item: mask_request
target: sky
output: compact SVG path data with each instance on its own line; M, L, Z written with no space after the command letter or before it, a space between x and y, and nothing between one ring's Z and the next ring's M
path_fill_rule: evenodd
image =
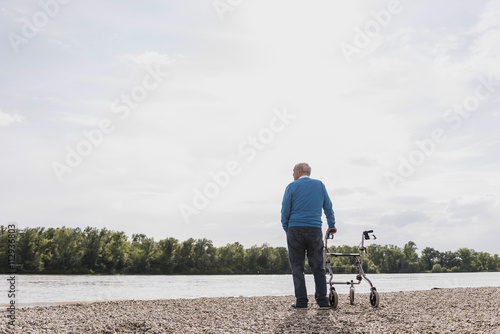
M183 240L208 238L217 246L240 241L246 248L255 245L287 246L280 219L281 201L295 164L304 161L312 166L312 177L323 181L332 199L338 229L334 244L358 245L363 230L374 229L377 244L402 246L413 240L420 251L428 246L444 252L465 247L494 254L500 252L498 245L500 202L500 1L378 1L352 2L276 0L129 1L23 0L0 3L0 174L0 224L16 223L18 227L93 227L153 237L156 241L170 237Z

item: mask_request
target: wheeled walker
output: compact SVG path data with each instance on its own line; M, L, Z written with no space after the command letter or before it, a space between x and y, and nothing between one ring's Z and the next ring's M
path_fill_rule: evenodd
M352 306L354 303L354 285L361 283L362 279L366 280L370 285L370 304L374 307L379 307L380 298L378 293L370 280L366 276L362 267L363 259L363 255L366 251L366 247L364 245L364 241L370 239L370 233L373 239L377 239L375 235L373 235L373 230L372 230L362 232L362 240L359 247L360 253L328 253L327 241L334 238L333 234L326 233L324 247L324 263L329 272L330 278L328 283L329 287L329 298L331 307L337 308L339 298L334 286L336 284L345 284L350 285L350 289L349 293L350 303ZM357 282L352 281L342 282L334 282L332 268L330 264L330 258L337 258L339 257L354 258L359 271L356 277Z

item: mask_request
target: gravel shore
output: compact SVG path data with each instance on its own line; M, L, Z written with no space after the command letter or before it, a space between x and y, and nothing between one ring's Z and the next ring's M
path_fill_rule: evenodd
M15 327L8 325L5 316L0 325L0 333L268 333L500 333L500 287L492 288L464 288L406 292L380 293L381 302L379 308L370 307L368 294L356 294L354 306L349 304L348 295L341 294L338 308L334 310L321 310L312 302L307 310L294 310L289 306L295 301L293 296L180 299L174 300L100 302L43 307L21 308L16 310ZM314 296L309 296L310 302L314 300Z

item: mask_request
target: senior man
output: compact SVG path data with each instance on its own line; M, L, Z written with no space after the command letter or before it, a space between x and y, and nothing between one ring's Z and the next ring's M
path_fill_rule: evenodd
M320 308L330 308L329 300L326 295L327 291L323 254L324 247L322 229L322 211L324 211L329 229L326 231L331 234L336 233L334 214L331 201L324 185L320 180L310 179L311 167L306 163L298 163L293 170L294 181L287 186L282 203L281 218L282 226L286 233L289 257L294 285L296 301L291 307L298 309L308 308L308 300L304 273L305 257L307 253L308 262L314 276L315 286L315 299Z

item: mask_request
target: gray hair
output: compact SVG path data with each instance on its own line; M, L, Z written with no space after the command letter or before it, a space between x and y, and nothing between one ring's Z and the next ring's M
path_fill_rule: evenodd
M295 165L294 169L302 170L303 173L311 175L311 167L306 163L299 163Z

